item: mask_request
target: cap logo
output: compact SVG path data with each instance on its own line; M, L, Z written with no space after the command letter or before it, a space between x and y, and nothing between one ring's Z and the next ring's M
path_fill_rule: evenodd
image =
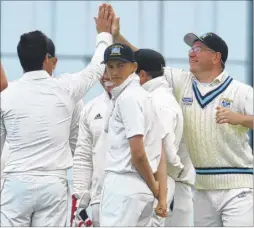
M120 56L121 54L121 48L123 47L119 46L115 46L113 47L112 47L110 56L113 56L111 55L116 56Z
M199 38L204 39L209 36L213 36L213 34L211 33L206 33Z

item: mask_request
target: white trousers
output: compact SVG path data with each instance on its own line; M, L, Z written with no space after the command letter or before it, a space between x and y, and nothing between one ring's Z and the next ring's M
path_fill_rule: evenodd
M168 176L167 181L168 190L167 195L167 201L169 208L171 204L174 197L175 191L175 183L174 179ZM152 227L163 227L165 226L166 218L163 218L156 215L155 211L153 211L153 214L151 224ZM155 200L154 205L154 209L156 208L157 204L157 200ZM172 211L169 209L169 217L171 213L172 215Z
M101 197L100 212L100 224L102 227L107 226L149 226L151 220L153 209L154 198L152 193L143 179L137 174L130 173L120 174L110 172L105 174L104 185L102 191Z
M170 215L166 219L165 226L178 227L187 227L194 226L194 219L193 198L193 193L192 186L189 185L181 182L176 182L175 185L175 191L173 208L173 212L168 214Z
M24 174L20 175L7 175L2 179L1 194L1 226L15 226L21 227L38 226L42 227L47 226L65 226L67 217L67 180L56 176L33 176Z
M253 189L245 188L239 188L241 189L219 190L195 190L194 197L194 222L195 226L228 226L232 227L235 226L240 227L245 226L249 226L253 227Z

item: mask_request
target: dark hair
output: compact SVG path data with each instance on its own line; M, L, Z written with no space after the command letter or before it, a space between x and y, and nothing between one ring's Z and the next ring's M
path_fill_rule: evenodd
M164 75L164 68L163 68L159 71L149 71L151 72L147 71L143 70L153 79ZM140 72L139 70L138 74Z
M36 31L31 32L21 35L20 40L17 47L18 56L22 67L25 72L40 70L42 70L44 60L47 54L47 37L40 31L36 30Z
M48 55L49 53L51 57L55 57L55 46L53 42L50 38L47 38L47 45Z

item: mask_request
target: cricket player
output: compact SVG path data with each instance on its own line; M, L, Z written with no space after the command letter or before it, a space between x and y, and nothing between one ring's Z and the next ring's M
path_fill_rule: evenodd
M74 156L73 169L73 184L74 194L76 198L80 198L79 207L86 209L89 203L81 200L81 196L91 193L91 200L90 204L92 208L92 221L94 226L100 226L99 219L100 191L100 187L98 181L99 177L96 176L96 170L101 166L104 161L102 160L97 160L95 161L96 147L100 137L103 138L104 126L104 120L106 113L108 107L110 102L111 96L111 91L114 85L109 81L106 70L103 76L100 80L101 84L105 90L102 94L86 104L82 112L80 120L80 127L77 145ZM91 184L93 186L90 193ZM82 198L84 199L90 199L89 198Z
M164 72L165 76L177 99L182 108L184 116L184 136L190 156L196 172L195 190L194 201L194 226L253 226L253 155L248 140L248 130L253 128L253 88L234 79L225 69L225 65L228 55L228 47L225 41L215 33L207 33L200 37L190 33L185 35L184 40L191 48L189 54L190 72L186 72L182 70L174 68L166 67ZM119 22L119 18L115 18L112 27L116 30L113 32L115 41L130 45L119 32L118 26Z
M135 59L138 64L138 68L136 72L139 76L141 85L146 91L151 92L153 98L156 102L157 106L157 114L164 127L166 136L164 136L163 141L164 146L167 157L168 183L168 205L170 205L174 194L173 212L169 213L169 217L165 219L155 215L153 223L153 226L180 226L193 226L193 205L192 188L195 178L195 172L187 151L184 147L183 136L183 116L181 108L174 96L171 88L168 87L168 83L163 76L164 72L165 62L164 57L159 53L150 49L140 49L135 52ZM175 186L176 191L172 191L172 186Z
M70 128L69 143L72 155L73 157L76 147L76 145L78 137L79 127L79 123L81 112L84 106L83 100L81 99L76 105L73 112L72 117ZM55 46L53 42L50 38L47 39L47 43L49 58L49 62L46 69L47 73L52 76L57 64L58 60L57 56L56 55ZM71 181L71 176L72 168L67 169L67 179L68 189L67 193L68 197L67 203L68 201L67 223L68 225L70 216L68 216L71 212L72 198L72 193L73 191Z
M185 35L184 40L191 48L189 54L190 72L185 72L181 70L172 68L166 68L165 73L166 78L170 85L174 88L176 96L182 107L185 119L185 137L192 161L196 171L196 189L194 197L194 204L195 226L253 226L253 155L248 140L248 128L253 129L253 88L234 79L225 69L225 65L228 54L228 47L225 41L220 37L213 33L207 33L200 37L190 33Z
M156 181L154 174L157 173L162 155L161 133L161 129L157 121L150 94L140 87L139 78L135 73L137 66L134 59L134 53L128 45L115 44L108 47L104 54L104 61L109 78L115 86L112 90L112 102L107 114L106 121L105 130L109 135L109 150L106 151L105 158L106 162L104 183L101 195L100 226L148 226L152 215L153 209L154 197L158 198L160 181Z
M74 74L65 74L59 77L50 77L46 70L49 63L49 57L47 47L47 37L39 31L23 34L20 38L17 50L21 65L25 73L20 79L10 85L8 89L1 94L1 122L0 127L1 144L4 143L6 136L10 146L10 154L4 170L4 176L1 182L1 226L65 226L67 215L67 191L66 170L72 166L72 160L69 140L70 128L73 110L78 102L103 74L105 68L101 63L104 51L112 42L112 36L110 32L112 18L105 9L98 12L103 15L103 20L98 18L97 29L98 33L95 53L89 65L83 70Z

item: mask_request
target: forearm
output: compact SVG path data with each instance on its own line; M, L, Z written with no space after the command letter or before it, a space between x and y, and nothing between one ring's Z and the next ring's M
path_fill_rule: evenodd
M118 36L114 37L114 43L121 43L129 46L134 51L138 51L139 49L134 46L128 41L120 34Z
M250 129L253 129L254 127L254 116L246 115L240 115L242 116L238 119L240 120L239 124Z
M155 175L155 179L160 182L159 183L160 188L159 189L159 200L163 201L167 201L167 171L166 156L164 151L162 147L161 159L159 164L157 173Z
M139 154L143 154L136 157L132 158L132 162L134 166L138 172L145 181L148 186L153 193L154 193L155 187L155 178L148 160L144 150Z

